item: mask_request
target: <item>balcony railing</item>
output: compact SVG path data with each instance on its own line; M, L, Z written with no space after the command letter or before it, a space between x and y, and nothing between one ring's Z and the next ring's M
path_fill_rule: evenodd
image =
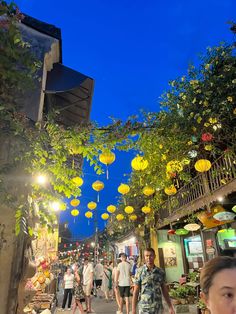
M236 155L233 153L225 153L213 162L210 170L206 173L202 173L193 178L190 182L181 188L179 190L176 195L169 197L168 199L162 206L158 211L159 215L159 224L163 224L164 219L171 216L175 216L183 210L189 208L189 210L198 209L193 206L195 204L200 200L202 200L208 196L213 195L216 191L221 189L236 179Z

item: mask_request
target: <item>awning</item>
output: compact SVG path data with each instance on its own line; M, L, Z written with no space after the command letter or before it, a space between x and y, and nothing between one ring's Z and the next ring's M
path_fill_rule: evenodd
M60 111L59 119L61 123L67 126L71 126L80 123L89 121L89 117L91 109L91 104L93 92L94 84L94 80L89 77L84 75L81 73L71 69L59 63L55 63L52 70L47 73L47 78L45 90L45 100L44 111L47 113L53 109Z

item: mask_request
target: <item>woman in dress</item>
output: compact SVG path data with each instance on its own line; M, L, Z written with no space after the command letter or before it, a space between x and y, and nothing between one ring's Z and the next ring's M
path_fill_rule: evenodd
M236 314L236 258L224 256L220 256L212 259L205 264L201 271L200 276L201 293L201 297L204 303L205 303L211 314Z
M81 278L78 271L78 267L76 264L74 271L75 278L74 291L74 299L73 310L72 314L75 314L77 308L77 306L81 314L83 314L85 313L81 302L85 302L85 295L83 290Z
M105 298L108 303L109 297L109 292L111 291L112 287L112 272L108 265L105 264L104 266L103 275L101 290L103 293L104 291Z

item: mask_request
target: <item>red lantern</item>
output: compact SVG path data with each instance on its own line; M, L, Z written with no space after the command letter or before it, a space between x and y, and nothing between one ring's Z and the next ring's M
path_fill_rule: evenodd
M68 245L64 244L64 248L68 247L66 246Z
M210 133L203 133L201 138L203 142L208 142L212 141L213 137L214 136Z
M174 235L175 234L175 230L173 229L171 229L167 231L168 235Z
M76 242L76 246L79 246L79 242Z

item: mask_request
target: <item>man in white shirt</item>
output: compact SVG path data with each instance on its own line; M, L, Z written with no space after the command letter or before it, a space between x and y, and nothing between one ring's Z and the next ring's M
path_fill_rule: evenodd
M83 288L86 298L86 309L87 313L92 312L91 305L91 292L93 284L93 280L94 272L93 265L89 262L88 258L86 258L84 259L83 276Z
M115 283L116 281L116 286L120 287L119 288L120 298L120 308L121 314L123 311L123 306L124 300L125 298L126 308L126 313L129 314L129 301L130 293L131 277L130 279L131 273L131 266L127 261L127 257L125 253L120 254L121 262L117 267L116 278Z
M103 275L104 268L100 261L99 260L94 269L94 279L95 281L94 294L96 297L97 291L98 290L96 289L101 288Z

